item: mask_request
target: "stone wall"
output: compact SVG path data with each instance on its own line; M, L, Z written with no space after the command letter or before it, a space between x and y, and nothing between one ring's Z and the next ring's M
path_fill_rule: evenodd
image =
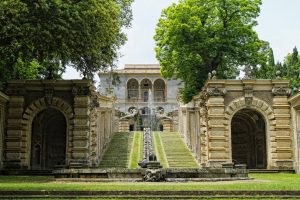
M294 142L293 146L294 152L294 159L295 157L294 167L297 173L300 173L300 93L298 92L299 93L289 98L289 101L291 105L292 109L291 108L292 120L292 126Z
M5 134L4 135L6 128L6 115L7 101L9 100L8 96L7 96L1 92L0 93L0 169L2 169L3 165L3 153Z
M223 163L229 163L234 162L232 155L232 131L231 133L232 120L236 113L251 111L263 117L265 129L265 143L263 147L257 147L257 149L265 153L266 164L265 168L270 169L293 169L294 155L293 142L294 138L291 128L291 109L288 100L289 92L288 85L288 81L282 80L219 80L215 79L206 81L205 86L198 96L195 96L192 102L188 105L182 106L179 110L179 130L183 135L187 144L197 157L197 159L202 165L209 166L219 166ZM258 159L259 155L251 157L252 160ZM255 118L254 114L251 118Z
M30 80L26 81L9 81L6 92L10 99L8 103L6 141L4 154L6 159L4 166L8 169L16 168L17 169L31 169L32 145L32 140L31 136L34 129L33 124L39 113L50 108L57 110L63 115L66 121L66 153L64 163L65 167L77 167L96 166L100 161L103 151L110 139L113 131L112 126L114 115L114 99L102 96L95 92L95 88L91 82L87 80ZM47 162L43 155L42 162Z

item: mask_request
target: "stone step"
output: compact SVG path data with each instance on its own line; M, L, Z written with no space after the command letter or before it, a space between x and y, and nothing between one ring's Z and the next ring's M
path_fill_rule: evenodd
M196 161L192 155L191 151L189 150L181 137L179 133L161 133L160 137L161 137L162 144L164 151L170 169L171 168L198 168L199 166Z
M114 167L127 168L128 166L128 162L130 155L131 147L133 140L133 133L115 133L100 163L100 168L116 168Z

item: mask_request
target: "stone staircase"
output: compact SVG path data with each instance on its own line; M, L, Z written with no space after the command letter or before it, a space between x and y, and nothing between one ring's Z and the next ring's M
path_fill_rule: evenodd
M199 168L199 166L193 156L191 152L186 145L178 132L164 132L162 133L158 133L158 138L159 136L162 144L162 151L158 151L160 152L164 152L164 155L158 155L158 157L165 157L167 161L168 165L168 168Z
M108 148L105 153L100 163L100 168L128 168L128 164L130 157L131 150L132 146L134 133L115 133L110 143Z

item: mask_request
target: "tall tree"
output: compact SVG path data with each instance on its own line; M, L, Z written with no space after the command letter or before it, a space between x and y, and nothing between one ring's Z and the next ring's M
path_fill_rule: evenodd
M261 62L261 65L259 66L254 66L253 69L254 77L258 78L259 79L272 79L276 78L276 71L281 69L280 68L278 65L275 65L275 62L273 50L270 46L268 42L263 41L263 45L261 49L261 52L263 56L264 54L263 60L264 58L265 62Z
M156 41L156 56L162 67L161 72L164 77L174 77L180 78L185 82L185 87L182 91L182 98L184 102L190 101L193 95L197 94L207 78L207 73L216 70L220 78L231 78L236 75L238 66L255 66L264 62L263 56L260 50L262 47L262 42L257 35L253 28L257 23L255 19L259 14L260 10L261 0L180 0L178 4L173 4L163 11L156 28L156 34L154 38Z
M300 56L299 56L297 48L295 46L292 53L290 53L285 57L283 65L284 69L283 70L283 78L285 79L289 79L290 81L290 85L291 89L293 89L299 87L300 83Z
M94 73L100 69L112 66L117 56L117 51L122 44L126 41L126 36L122 31L124 27L128 27L132 18L131 11L131 4L133 0L86 0L82 1L76 0L1 0L0 5L0 80L4 81L15 77L13 71L16 66L39 70L39 75L51 77L58 75L58 71L64 71L65 65L71 65L83 74L87 78L92 78ZM36 64L31 62L37 62L37 66Z

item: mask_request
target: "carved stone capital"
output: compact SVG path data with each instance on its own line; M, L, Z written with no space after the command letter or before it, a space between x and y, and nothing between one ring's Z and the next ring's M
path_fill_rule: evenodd
M78 95L82 96L86 96L90 94L90 90L89 87L85 86L74 86L72 89L72 93L74 96Z
M207 96L224 96L226 94L226 90L225 88L221 88L215 87L213 88L208 88L207 91Z
M274 87L272 90L273 95L276 96L288 96L292 93L291 92L290 88L282 87Z

